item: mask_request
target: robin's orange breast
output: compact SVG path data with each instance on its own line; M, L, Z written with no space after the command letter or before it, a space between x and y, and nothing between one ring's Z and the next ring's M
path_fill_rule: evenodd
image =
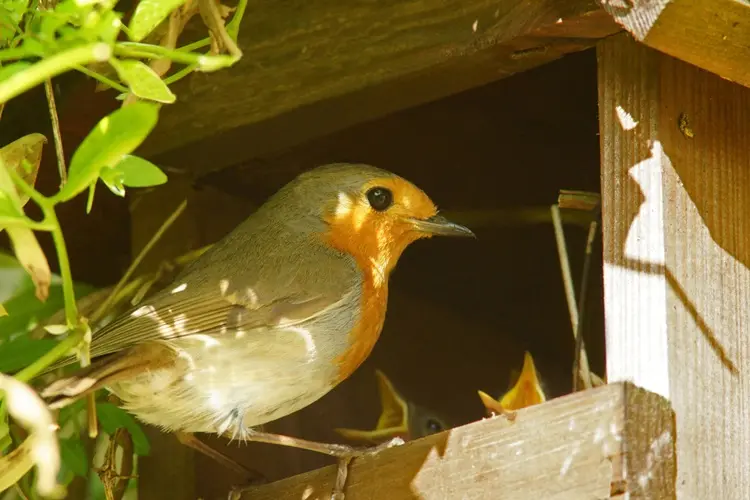
M387 307L387 283L376 283L370 272L365 270L360 303L360 318L348 336L349 347L341 354L335 358L335 362L338 367L338 378L337 383L342 381L352 374L370 354L381 333Z
M359 307L359 318L354 327L348 334L348 348L335 358L334 362L338 368L337 384L350 376L370 354L381 333L386 314L388 294L388 276L395 262L392 256L398 255L393 247L394 242L384 237L385 231L373 220L359 217L354 210L345 217L332 218L328 221L330 228L323 240L331 247L353 257L362 275L362 288Z

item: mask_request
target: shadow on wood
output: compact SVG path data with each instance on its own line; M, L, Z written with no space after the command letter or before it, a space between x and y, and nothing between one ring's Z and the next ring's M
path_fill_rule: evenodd
M618 383L563 397L519 411L514 424L501 417L480 421L387 450L377 456L357 459L351 464L346 500L374 498L403 499L435 499L477 497L505 499L552 498L557 499L608 498L612 495L630 494L646 498L675 499L676 462L674 417L667 400L627 383ZM244 500L328 499L336 472L335 465L257 488L243 495Z

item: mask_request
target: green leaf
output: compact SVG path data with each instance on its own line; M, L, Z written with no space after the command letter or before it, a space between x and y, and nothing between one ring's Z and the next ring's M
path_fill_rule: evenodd
M128 85L132 93L138 97L164 103L172 103L176 100L175 96L163 81L149 66L138 60L130 60L118 61L112 57L110 64L114 67L122 81Z
M9 341L3 342L0 346L0 372L5 373L14 373L30 364L47 352L58 343L57 341L48 338L38 339L33 339L27 335L21 335Z
M101 19L96 23L95 32L99 40L108 44L112 44L115 43L122 27L121 19L122 15L111 10L103 13Z
M33 133L22 137L8 144L0 149L0 159L7 169L11 169L21 177L27 185L34 187L41 161L43 147L47 142L46 138L43 134ZM17 186L13 186L17 194L22 207L26 204L29 198L18 190ZM5 183L0 189L6 190ZM9 181L13 185L12 180L3 181L4 183Z
M80 439L74 438L59 439L60 446L61 464L61 472L67 481L62 481L65 485L72 480L72 476L86 477L88 475L89 465L87 454L84 446Z
M8 227L6 230L10 239L15 254L19 261L29 274L35 286L35 295L41 302L47 299L51 282L51 273L47 259L33 231L28 228L20 227Z
M29 274L36 287L36 296L42 301L46 300L51 282L51 274L46 257L33 232L27 227L16 225L5 227L11 242L14 252L20 263ZM8 170L13 165L6 165L6 146L0 153L0 216L5 216L11 219L25 220L22 205L22 200L17 192Z
M89 187L89 193L87 201L86 212L88 214L90 213L93 206L94 198L95 196L96 182L93 182Z
M167 180L167 176L154 164L142 158L131 155L126 155L120 163L114 168L103 168L100 177L101 179L113 193L119 196L125 196L125 191L124 186L131 187L147 187L164 184Z
M20 31L19 26L23 16L28 7L29 0L4 0L0 8L0 45L15 38L16 33Z
M8 312L8 316L0 317L0 342L20 334L25 334L63 308L64 304L62 285L56 282L50 288L48 299L43 303L36 298L34 288L26 286L22 291L3 303ZM81 283L74 283L75 296L79 300L96 289L92 286ZM59 278L53 274L53 279L59 283Z
M80 414L86 410L86 399L79 399L73 403L60 409L57 420L60 427L64 427L67 423L73 419L79 418Z
M130 187L149 187L163 184L167 182L167 177L161 169L149 161L137 156L130 155L126 155L122 160L115 168L119 170L123 173L123 185Z
M137 422L131 415L113 404L101 402L103 403L97 403L97 415L102 427L111 437L118 428L124 428L129 431L133 442L135 453L139 455L148 455L150 451L150 446L147 437Z
M129 28L131 40L139 42L150 33L175 9L183 4L187 0L140 0L130 21Z
M5 253L0 252L0 302L4 303L16 296L33 289L33 283L16 258Z
M124 174L116 168L104 167L100 173L100 178L102 181L115 195L123 197L125 196L125 191L123 181Z
M74 154L70 164L68 181L60 192L54 197L54 201L59 202L69 200L87 188L98 178L103 167L117 165L125 155L129 154L141 144L155 126L158 119L158 105L144 102L138 102L121 108L101 120L83 141Z

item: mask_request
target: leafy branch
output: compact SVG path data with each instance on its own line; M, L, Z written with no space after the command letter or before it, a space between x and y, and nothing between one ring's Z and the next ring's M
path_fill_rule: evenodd
M53 415L37 397L33 406L18 406L17 401L34 391L28 384L62 358L75 353L82 365L87 365L91 329L75 295L84 288L73 279L63 229L58 218L58 206L88 191L87 213L91 211L96 187L100 181L116 196L125 196L127 188L158 186L168 180L159 167L133 154L157 124L160 106L177 101L169 85L195 71L210 72L231 66L243 56L236 40L248 0L240 0L233 10L214 0L140 0L125 26L125 14L114 10L116 0L62 1L7 0L0 4L0 113L7 102L43 83L51 119L60 180L58 192L45 196L34 187L46 138L40 134L27 135L0 149L0 230L8 233L17 262L30 280L16 295L0 297L0 324L15 324L15 328L0 328L0 368L15 375L0 380L0 491L15 485L28 497L62 494L56 479L64 476L63 483L92 469L81 465L86 453L74 435L80 431L76 422L83 404L63 409L57 417L59 444L49 440ZM81 73L120 93L123 106L102 119L76 149L66 169L52 82L54 77L70 71ZM92 397L89 414L100 419L102 427L111 437L120 429L127 429L136 454L149 452L146 440L134 419L113 405L97 402L95 412ZM154 280L126 282L139 262L136 258L128 272L93 313L92 325L127 293L141 294ZM209 37L180 47L177 43L188 21L199 12L208 30ZM64 314L64 324L45 326L52 338L34 338L34 324L53 312L51 303L60 299ZM59 276L53 275L35 232L50 232L59 265ZM31 220L25 213L25 205L31 200L42 211L42 221ZM30 430L25 439L11 428L16 421ZM123 442L120 432L110 443ZM35 489L29 488L28 477L34 478ZM150 43L165 29L158 44ZM174 64L185 66L168 74ZM0 253L0 268L8 259ZM182 205L164 228L184 209Z

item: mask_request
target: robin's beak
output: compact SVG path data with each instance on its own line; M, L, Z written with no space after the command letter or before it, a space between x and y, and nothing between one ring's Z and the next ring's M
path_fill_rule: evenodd
M440 215L436 215L425 219L421 219L411 218L410 221L416 230L425 234L432 235L463 237L475 237L474 233L469 229L461 225L452 222Z

